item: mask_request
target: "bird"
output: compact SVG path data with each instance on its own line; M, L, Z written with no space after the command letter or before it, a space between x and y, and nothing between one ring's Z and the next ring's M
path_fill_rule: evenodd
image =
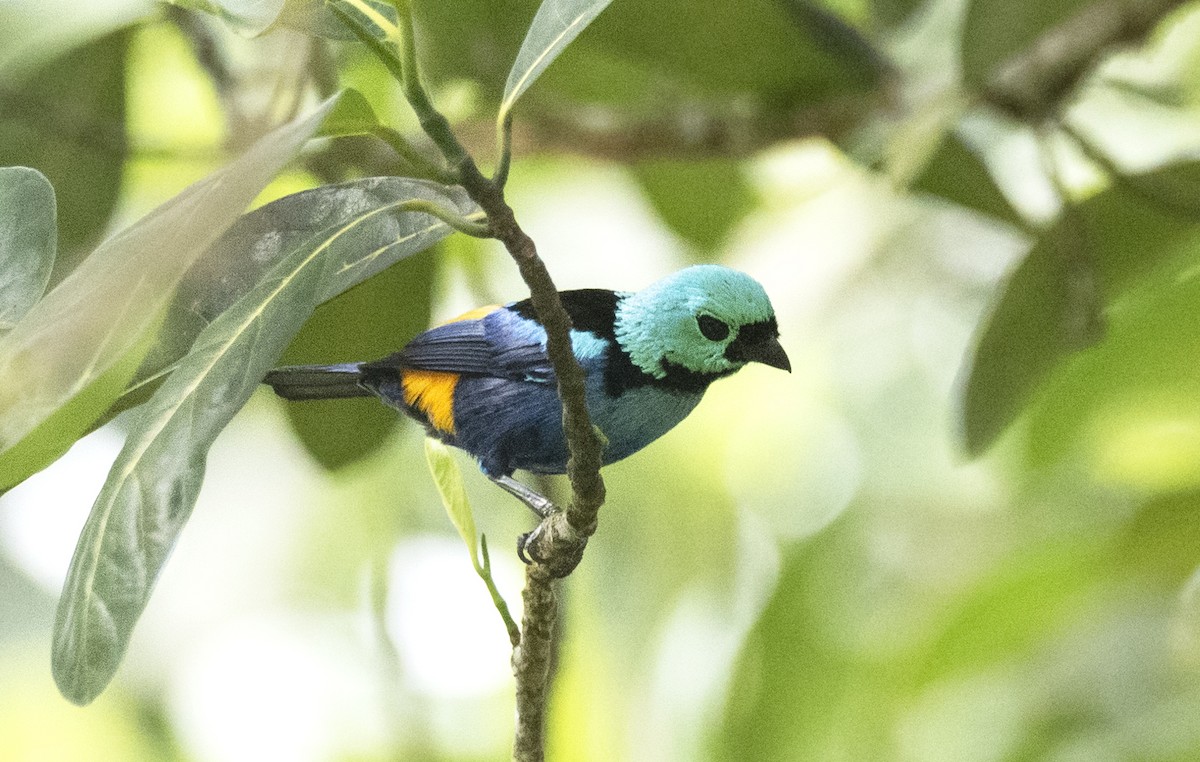
M373 396L424 425L427 435L472 454L484 475L544 519L555 509L552 502L512 476L517 469L536 474L564 474L568 458L555 373L546 353L547 336L529 299L475 309L417 335L397 352L375 361L279 367L263 378L281 398L296 401ZM633 293L596 288L560 291L559 297L571 320L571 346L585 376L585 397L590 419L602 435L604 466L634 454L675 427L697 406L710 384L754 362L791 372L790 360L780 343L775 312L763 286L747 274L722 265L688 266Z

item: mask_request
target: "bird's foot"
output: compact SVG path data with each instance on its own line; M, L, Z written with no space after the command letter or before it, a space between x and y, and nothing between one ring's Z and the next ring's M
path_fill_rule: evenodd
M526 505L539 517L540 522L533 530L520 536L517 545L518 556L525 564L542 566L552 577L561 578L571 573L581 560L588 538L571 526L565 514L549 499L509 476L488 476L492 481Z

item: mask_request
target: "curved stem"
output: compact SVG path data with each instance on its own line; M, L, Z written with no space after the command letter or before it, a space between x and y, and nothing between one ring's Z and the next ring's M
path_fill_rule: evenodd
M506 185L511 162L512 138L512 113L508 112L498 127L497 143L498 147L498 164L492 180L495 186L503 190Z
M475 237L489 237L490 233L488 225L475 221L469 217L462 216L434 202L422 199L415 199L398 204L397 209L403 211L421 212L432 215L456 230L465 234Z
M437 181L446 184L453 184L458 180L452 172L431 162L397 130L385 125L376 125L372 130L372 134L390 146L399 156L410 164L418 176Z

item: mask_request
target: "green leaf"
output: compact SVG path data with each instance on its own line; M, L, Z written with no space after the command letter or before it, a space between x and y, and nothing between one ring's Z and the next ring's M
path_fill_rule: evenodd
M888 28L900 26L912 16L923 4L925 0L869 0L873 18L883 27Z
M1172 268L1165 268L1126 293L1111 312L1106 340L1100 345L1071 359L1051 376L1029 411L1028 453L1034 463L1053 465L1067 457L1086 464L1104 483L1126 485L1145 493L1170 494L1200 488L1200 375L1196 371L1196 359L1200 354L1200 276L1200 229L1175 252L1183 251Z
M355 37L330 10L326 0L285 0L275 25L297 30L310 35L339 40L351 40ZM360 0L365 5L394 25L397 20L395 7L385 0Z
M913 189L935 195L951 202L994 218L1020 226L1026 224L996 183L985 163L957 135L949 134L935 151L912 184Z
M439 440L428 437L424 440L427 461L447 514L468 548L473 566L477 574L485 584L508 633L510 642L514 648L520 643L520 631L494 581L492 576L486 536L478 535L471 507L464 488L461 472L448 447Z
M274 23L284 7L284 0L169 0L172 4L191 10L204 12L217 16L237 32L250 36L259 35Z
M399 46L400 30L396 23L374 11L370 5L363 0L329 0L327 7L330 12L351 36L366 45L393 76L397 83L403 82L405 78L404 64L401 59Z
M839 521L823 532L824 543L802 543L785 557L778 584L746 637L733 667L729 692L738 699L731 701L715 738L711 760L787 759L792 760L824 759L830 738L845 737L845 759L875 759L883 757L866 745L884 722L893 701L886 693L890 684L904 677L902 669L881 674L845 642L837 642L827 633L839 602L821 583L827 578L828 547L854 552L845 543L849 525ZM847 696L853 696L851 709L865 708L861 711L847 711ZM873 679L863 679L869 671Z
M465 491L461 472L448 446L428 436L425 440L425 451L431 474L437 487L447 514L469 550L473 566L478 573L482 568L478 547L478 533L470 504Z
M54 191L48 180L38 171L23 167L0 167L0 331L9 330L41 298L48 283L56 252L56 220Z
M427 251L398 263L320 306L293 341L281 359L281 364L329 363L370 360L393 353L411 337L428 326L431 315L439 252ZM326 468L337 469L354 463L374 452L388 441L400 418L373 397L335 400L316 400L300 404L288 404L284 407L291 425L312 455Z
M712 3L708 0L683 0L670 4L645 0L633 0L615 3L594 26L581 44L641 64L661 92L679 91L708 101L714 96L741 100L752 94L764 108L779 109L784 119L806 104L822 103L833 97L847 99L870 92L879 85L882 71L874 50L844 43L844 37L831 38L826 24L814 22L814 15L802 20L779 0L743 0L735 4ZM556 76L577 76L576 62L555 67Z
M292 242L282 250L282 237L265 230L263 238L242 251L276 260L276 264L245 294L202 330L194 345L150 399L129 419L129 435L83 529L59 607L53 648L53 668L56 681L66 698L81 704L91 701L112 678L167 555L191 512L201 485L207 452L213 440L254 391L317 305L405 256L428 247L451 231L445 224L425 214L405 212L405 204L418 199L469 213L474 209L461 190L403 178L383 178L351 184L332 197L326 188L275 202L281 215L334 215L339 224Z
M192 186L105 242L37 304L0 341L0 469L11 450L70 401L102 377L155 329L174 291L185 273L314 133L334 103L332 98L309 116L278 129L264 137L235 161Z
M354 89L346 89L322 125L317 134L322 137L334 137L369 134L379 125L379 121L372 107L363 95Z
M964 25L961 48L963 76L967 84L974 89L982 88L994 73L997 66L1025 49L1050 28L1064 21L1087 4L1089 0L970 0Z
M812 32L814 43L834 57L863 62L880 74L886 71L889 65L886 59L854 25L837 13L812 0L783 0L783 5L790 13L797 25Z
M5 452L0 462L0 493L22 482L62 456L79 439L95 427L95 421L105 413L113 397L123 392L137 371L152 343L153 332L149 332L109 369L80 391L25 437L14 447Z
M986 450L1023 410L1052 371L1080 349L1095 342L1097 323L1129 290L1158 269L1178 259L1196 231L1194 221L1147 198L1144 189L1162 187L1177 195L1185 182L1200 189L1200 163L1186 163L1129 178L1128 183L1108 189L1078 206L1075 215L1066 217L1041 236L1023 262L1008 279L973 352L962 403L962 423L967 451L974 456Z
M129 24L152 15L155 11L155 3L148 0L109 0L81 3L74 0L41 0L37 2L0 2L0 83L10 84L25 80L33 70L46 66L49 61Z
M612 0L544 0L535 15L509 74L497 118L498 124L503 122L516 102L566 46L576 38L608 5Z
M702 255L711 258L724 243L732 230L755 206L754 193L739 161L720 158L697 161L660 160L634 164L631 170L654 209L665 223L679 236L698 249Z
M13 78L0 78L0 165L17 165L35 168L46 176L56 191L58 239L55 281L60 280L105 233L118 197L129 149L126 134L126 67L132 32L129 28L112 32L66 52L42 66Z
M257 36L281 27L290 29L314 36L340 40L349 40L354 38L343 25L328 9L326 0L169 0L172 4L192 10L208 13L219 18L235 31L246 36ZM377 13L395 23L395 8L385 0L356 0Z

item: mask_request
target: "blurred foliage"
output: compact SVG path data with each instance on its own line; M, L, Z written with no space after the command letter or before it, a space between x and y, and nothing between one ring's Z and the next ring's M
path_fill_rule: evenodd
M616 0L577 36L515 106L512 198L540 244L552 273L570 286L638 287L643 274L714 260L752 271L771 292L796 372L789 382L748 371L715 387L697 413L645 453L606 469L610 500L582 567L562 586L564 622L549 729L551 759L1186 760L1200 757L1200 384L1200 212L1199 7L1174 0L758 0L734 4ZM33 167L53 185L57 242L36 172L0 172L0 240L2 279L1 402L34 395L0 424L21 434L1 451L0 586L0 757L10 759L489 759L506 753L512 709L503 630L437 504L416 429L370 399L281 406L259 394L217 440L269 364L373 359L393 351L434 318L525 295L508 264L484 243L458 237L387 267L449 232L426 219L411 246L379 211L414 194L472 212L459 195L394 177L411 165L367 134L391 125L427 158L434 155L394 82L317 0L182 0L167 10L128 0L0 4L0 165ZM78 445L93 461L107 431L130 436L101 504L113 508L113 535L92 523L99 577L138 565L147 575L102 589L115 610L140 607L211 463L198 507L114 686L88 711L70 710L54 693L46 667L54 601L84 505L102 485L75 476L73 456L21 485L100 421L117 420ZM481 165L495 161L494 119L538 2L416 1L418 51L436 100ZM529 519L510 499L468 472L465 485L504 595L515 604L513 542ZM308 114L340 86L353 86L326 121ZM286 162L300 169L267 189L254 211L245 208ZM118 657L122 643L87 655L91 667ZM1080 25L1129 7L1128 23ZM216 167L216 173L172 200L169 194Z
M976 454L986 448L1024 407L1031 394L1066 355L1098 342L1105 333L1104 316L1122 325L1138 300L1171 301L1180 297L1180 287L1195 265L1200 229L1188 209L1200 187L1200 166L1189 162L1129 178L1069 210L1054 227L1044 233L1009 281L980 339L965 396L965 435L968 449ZM1188 374L1171 373L1161 366L1150 374L1172 385L1186 382ZM1173 334L1169 343L1182 349L1189 341L1185 335ZM1111 326L1104 346L1114 346L1118 326ZM1107 386L1116 379L1113 372L1093 376ZM1159 287L1136 288L1145 278L1155 278ZM1122 364L1134 359L1125 354Z
M755 206L752 188L747 183L741 163L727 159L711 159L703 161L656 161L639 163L633 167L634 174L651 204L666 225L694 247L700 259L713 258L727 240L734 228Z
M740 3L736 12L699 0L668 6L646 0L634 0L612 4L548 74L532 97L544 103L578 94L578 85L597 84L597 77L590 72L594 55L630 68L634 85L641 79L650 87L630 93L630 76L609 79L605 93L589 92L589 100L643 102L657 91L669 96L713 97L752 93L794 103L812 103L849 90L869 90L879 74L872 62L863 60L855 49L826 48L826 40L815 30L793 24L784 3L762 0ZM422 23L423 46L431 71L444 78L466 77L478 82L489 95L498 96L508 71L508 60L520 44L538 3L534 0L513 3L501 14L486 0L450 4L431 2L415 3ZM669 35L673 44L662 45L663 35Z
M919 175L912 183L913 190L924 191L978 212L1012 224L1022 224L1021 218L998 186L980 157L955 135L947 135L926 162Z
M44 173L56 190L58 210L59 257L55 280L62 279L104 232L116 204L121 185L124 164L129 155L125 129L126 93L125 81L126 55L132 32L123 28L70 50L17 79L5 79L0 87L0 166L28 166Z
M1072 14L1087 6L1089 0L1060 0L1056 2L1043 2L1039 0L974 0L967 4L967 13L963 32L962 57L963 79L969 87L977 89L985 86L997 67L1008 59L1029 48L1045 31L1070 18Z

